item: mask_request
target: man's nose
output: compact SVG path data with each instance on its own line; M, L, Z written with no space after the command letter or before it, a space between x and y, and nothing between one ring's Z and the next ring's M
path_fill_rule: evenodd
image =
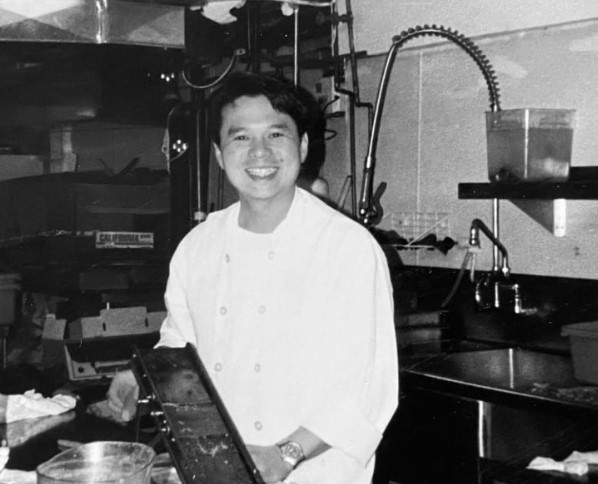
M256 138L252 141L250 151L250 155L256 157L261 157L266 156L269 152L269 147L267 141L262 138Z

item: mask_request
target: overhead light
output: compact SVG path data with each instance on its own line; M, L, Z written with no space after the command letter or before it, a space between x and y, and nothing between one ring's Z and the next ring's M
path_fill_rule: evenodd
M182 140L181 139L177 139L172 145L172 150L178 152L176 153L181 153L186 151L188 148L188 144Z
M174 80L176 76L175 72L165 73L164 72L160 74L160 79L161 79L168 83L169 82Z

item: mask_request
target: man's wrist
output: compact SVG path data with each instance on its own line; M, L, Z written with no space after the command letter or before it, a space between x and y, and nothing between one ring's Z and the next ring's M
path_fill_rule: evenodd
M281 459L286 463L290 465L293 469L301 462L305 459L305 456L302 445L296 441L288 440L277 445L280 451L281 455Z

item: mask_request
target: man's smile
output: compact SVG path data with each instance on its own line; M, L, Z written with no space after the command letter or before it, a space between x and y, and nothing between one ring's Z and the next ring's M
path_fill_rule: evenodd
M252 167L250 168L246 168L246 172L250 177L255 178L267 178L272 176L278 171L278 167Z

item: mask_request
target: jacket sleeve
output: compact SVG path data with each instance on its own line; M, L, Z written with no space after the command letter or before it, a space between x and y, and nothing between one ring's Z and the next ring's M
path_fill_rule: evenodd
M382 434L398 405L398 364L392 292L386 259L381 249L370 235L359 230L356 235L345 236L341 248L337 247L330 259L330 269L319 283L321 291L327 294L317 336L321 344L329 346L322 353L322 360L313 357L308 365L317 384L313 388L312 400L315 405L306 416L303 426L313 432L330 445L343 451L365 466L373 455L381 439Z
M155 347L165 346L175 348L185 346L187 342L193 341L193 325L191 315L187 305L186 296L185 282L187 275L187 267L185 251L185 242L183 241L176 250L170 262L169 275L165 295L165 302L167 310L167 315L160 329L160 339Z

